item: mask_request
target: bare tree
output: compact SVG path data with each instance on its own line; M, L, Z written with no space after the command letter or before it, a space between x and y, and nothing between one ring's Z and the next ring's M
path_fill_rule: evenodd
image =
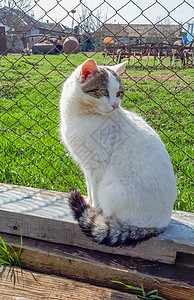
M171 19L169 17L165 17L165 18L161 15L160 15L156 17L156 24L161 25L170 25L171 23Z
M85 2L83 6L82 4L82 10L80 14L79 15L78 23L79 29L79 33L84 36L92 37L94 39L95 43L99 44L102 40L103 36L103 31L102 29L105 22L107 18L107 8L105 12L101 7L94 11L93 11L88 8L86 3Z
M20 31L21 28L26 26L26 24L30 24L31 27L32 25L34 20L29 13L31 6L31 0L4 0L0 2L0 5L1 11L0 15L2 23L5 24L10 27L10 31Z
M153 29L150 33L152 37L153 40L157 43L163 42L164 41L169 37L171 38L172 33L171 28L171 21L169 17L165 17L165 18L161 15L160 15L156 17L156 22Z
M1 0L0 7L7 7L11 9L16 8L14 9L19 9L25 11L27 11L31 6L31 0L3 0L2 2Z

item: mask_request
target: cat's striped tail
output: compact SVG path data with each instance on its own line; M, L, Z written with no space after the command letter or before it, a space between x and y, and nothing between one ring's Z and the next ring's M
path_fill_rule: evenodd
M164 231L164 229L152 228L141 228L134 226L127 226L123 224L118 221L113 221L109 218L104 217L102 213L98 213L95 209L86 204L84 197L80 193L77 189L73 188L69 191L68 198L70 207L73 213L74 217L77 221L83 233L90 237L92 237L94 241L100 244L104 244L108 246L117 246L124 245L135 246L143 241L155 236Z

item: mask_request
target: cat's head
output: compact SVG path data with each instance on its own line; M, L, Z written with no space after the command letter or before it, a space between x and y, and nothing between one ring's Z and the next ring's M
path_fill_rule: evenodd
M105 115L113 113L119 106L122 100L124 92L119 79L120 74L124 71L127 61L117 65L113 66L98 66L96 62L93 59L89 59L80 66L78 75L78 79L79 85L81 89L81 93L80 98L83 103L85 109L87 109L91 113L95 113Z

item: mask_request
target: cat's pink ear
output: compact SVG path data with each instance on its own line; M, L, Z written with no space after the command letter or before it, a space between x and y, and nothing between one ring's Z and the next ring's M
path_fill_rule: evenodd
M81 73L80 71L81 80L82 84L84 82L93 75L94 71L98 70L97 63L92 59L88 59L82 66Z

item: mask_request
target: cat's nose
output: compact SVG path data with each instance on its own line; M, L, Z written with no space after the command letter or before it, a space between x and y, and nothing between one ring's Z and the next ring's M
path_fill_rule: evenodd
M118 108L118 103L115 103L111 105L115 111L116 108Z

